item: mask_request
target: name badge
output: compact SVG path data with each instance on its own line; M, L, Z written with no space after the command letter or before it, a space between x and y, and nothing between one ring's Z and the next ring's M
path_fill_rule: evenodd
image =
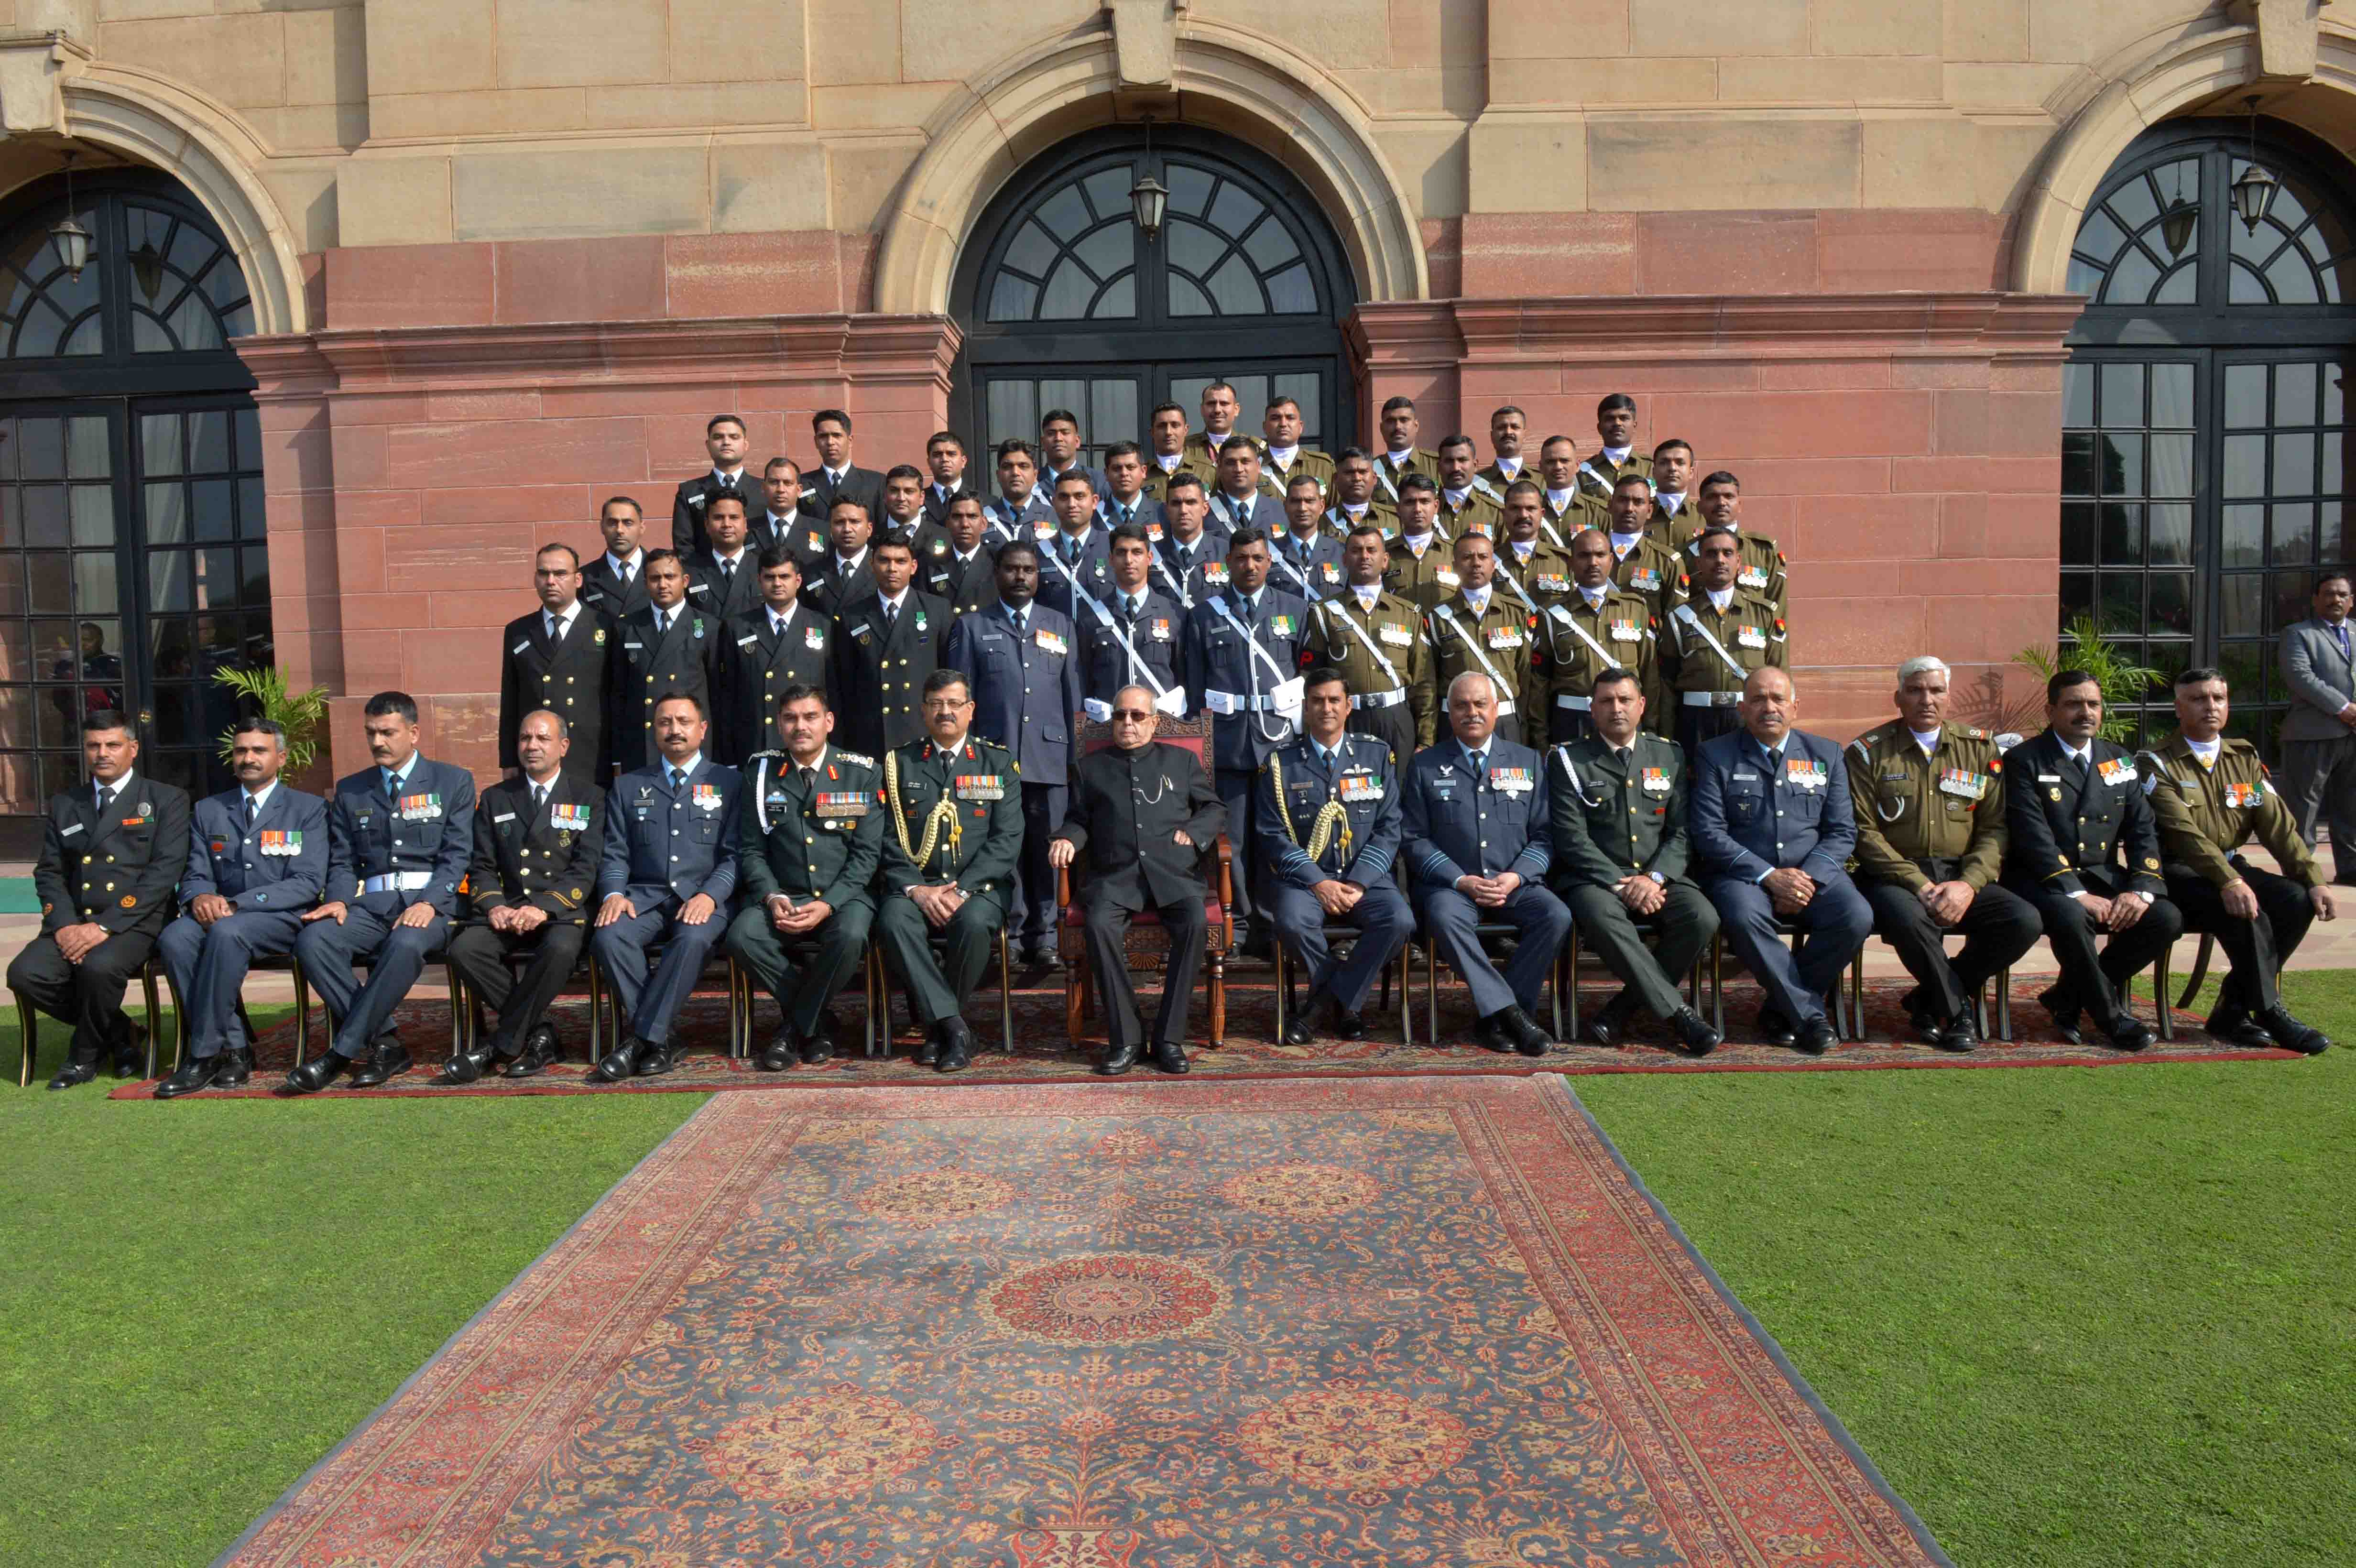
M1760 775L1754 771L1737 768L1730 773L1730 779L1734 782L1756 782Z
M1357 803L1381 800L1385 792L1384 779L1371 774L1344 775L1338 786L1340 798L1346 803Z
M1660 768L1644 768L1640 776L1640 788L1644 795L1666 795L1671 791L1672 782L1667 770Z
M516 814L511 812L496 814L491 817L494 825L510 822L516 819Z
M1497 792L1515 796L1534 791L1535 782L1529 769L1519 767L1491 767L1489 775L1491 787Z
M1062 656L1067 654L1067 647L1065 640L1059 634L1042 628L1033 631L1033 639L1037 646L1052 655Z
M60 837L69 837L84 832L83 825L77 823L64 827L60 831Z
M736 639L736 645L741 648L753 646L758 642L757 634Z
M1794 787L1808 790L1822 788L1827 784L1827 773L1823 764L1812 759L1785 758L1786 782Z
M1762 629L1752 625L1738 625L1737 641L1740 646L1762 650L1768 645L1766 635Z
M979 775L957 775L953 781L954 793L958 799L977 801L997 801L1006 798L1004 775L982 774Z
M2097 767L2098 774L2104 783L2115 786L2134 783L2139 775L2131 760L2123 757L2100 763Z
M510 651L512 655L519 655L529 650L530 644L528 640L513 645Z

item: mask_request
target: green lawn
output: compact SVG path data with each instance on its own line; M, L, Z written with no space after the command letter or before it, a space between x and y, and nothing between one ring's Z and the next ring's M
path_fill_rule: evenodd
M1958 1561L1974 1568L2201 1568L2356 1562L2356 1263L2346 1192L2356 1174L2356 1055L2342 1048L2313 1062L2070 1070L1581 1078L1574 1085L1647 1181ZM0 1279L0 1564L202 1564L700 1103L693 1095L388 1103L111 1104L97 1085L65 1096L0 1089L10 1268ZM2356 1041L2356 975L2292 976L2293 1001L2335 1035ZM0 1063L15 1064L13 1024L0 1026Z

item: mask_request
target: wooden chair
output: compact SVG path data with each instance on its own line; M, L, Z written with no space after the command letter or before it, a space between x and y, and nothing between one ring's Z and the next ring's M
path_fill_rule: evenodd
M286 972L292 976L295 1002L296 1047L294 1065L301 1066L309 1052L309 988L299 959L291 952L284 955L256 956L249 963L249 975L254 972ZM177 1021L173 1067L177 1072L192 1040L192 1020L185 1002L166 976L166 987L173 998ZM241 1001L237 1012L251 1039L259 1037Z
M1837 1039L1844 1041L1863 1040L1860 976L1861 958L1854 955L1835 986L1831 999L1833 1022ZM1728 949L1722 929L1712 940L1706 957L1708 965L1712 1028L1724 1037L1723 966ZM1799 928L1790 921L1777 920L1777 933L1787 941L1799 933ZM1852 1005L1852 991L1860 1000L1855 1008Z
M1003 1052L1013 1054L1013 1026L1012 1004L1010 943L1003 922L996 933ZM889 969L881 959L880 944L870 945L871 959L882 972L874 983L880 1004L882 1054L891 1055L894 1040L888 983ZM943 933L928 931L928 941L937 955L944 941ZM912 1005L909 1011L913 1022L915 1010Z
M2010 1004L2011 971L2008 965L1992 976L1980 996L1970 999L1976 1014L1982 1040L2014 1040ZM1849 968L1846 979L1851 1014L1858 1030L1858 1040L1866 1039L1865 983L1862 952Z
M160 955L152 955L143 965L138 976L144 995L146 1038L145 1073L148 1079L155 1078L160 1022L158 985L165 977ZM19 992L15 998L20 1029L20 1088L30 1087L37 1048L38 1012L28 997Z
M1578 974L1581 953L1581 938L1580 923L1575 920L1558 959L1555 985L1560 1010L1567 1016L1568 1032L1560 1037L1567 1041L1577 1043L1580 1026ZM1687 1002L1698 1013L1705 998L1703 957L1699 955L1683 984ZM1657 932L1655 919L1649 917L1633 920L1639 935Z
M728 1008L727 1055L734 1060L749 1055L754 990L750 975L730 955L715 944L703 971L708 976L713 964L724 965ZM621 1016L619 997L609 976L605 976L588 945L584 944L584 959L590 970L593 1052L606 1040L620 1041L627 1033L627 1020ZM666 944L650 944L647 955L649 976L659 961ZM599 1008L605 1010L605 1024L598 1023ZM725 919L724 910L712 918Z
M1207 1042L1211 1050L1223 1048L1226 1019L1225 960L1234 946L1232 841L1224 831L1203 853L1203 869L1211 891L1205 901L1206 935L1204 973L1210 1018ZM1077 1049L1092 1004L1093 978L1085 946L1083 913L1075 901L1072 873L1068 869L1057 874L1058 951L1065 966L1066 1033L1071 1048ZM1156 739L1193 752L1207 775L1212 772L1211 719L1206 713L1189 721L1163 716L1157 728ZM1159 930L1159 916L1147 910L1135 916L1129 932L1128 949L1132 964L1159 958L1166 948L1150 935ZM1109 726L1075 715L1074 728L1083 755L1112 744Z

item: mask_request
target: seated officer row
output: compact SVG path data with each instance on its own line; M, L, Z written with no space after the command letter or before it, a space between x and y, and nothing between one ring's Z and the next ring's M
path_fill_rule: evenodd
M1813 1054L1834 1043L1826 999L1870 932L1890 940L1918 983L1905 1003L1917 1030L1945 1050L1974 1048L1972 997L2044 933L2062 969L2040 1001L2072 1041L2083 1017L2121 1050L2150 1040L2121 1000L2128 981L2186 927L2217 934L2233 964L2208 1029L2236 1043L2321 1051L2329 1042L2283 1008L2276 975L2334 898L2250 746L2223 737L2231 694L2218 672L2196 668L2176 680L2177 736L2137 756L2101 739L2101 690L2083 671L2051 678L2046 731L2001 756L1986 732L1945 722L1947 667L1921 657L1900 667L1896 720L1842 748L1796 730L1794 684L1780 668L1754 673L1740 704L1742 730L1686 752L1642 729L1643 683L1616 667L1598 676L1593 735L1543 755L1497 734L1495 683L1472 670L1450 684L1450 736L1398 768L1387 744L1350 734L1347 683L1323 667L1301 681L1301 737L1272 749L1254 782L1272 923L1310 970L1313 999L1286 1035L1306 1042L1321 1000L1337 1034L1360 1034L1364 996L1417 925L1472 987L1480 1044L1538 1056L1550 1046L1532 1015L1573 921L1625 987L1582 1031L1590 1043L1616 1045L1640 1006L1698 1055L1719 1041L1676 986L1719 931L1766 988L1759 1023L1769 1039ZM676 1066L676 1012L721 942L780 1005L764 1068L825 1060L833 1049L828 1007L874 932L928 1032L918 1060L954 1072L973 1051L961 1014L1002 923L1024 833L1011 755L973 733L969 677L943 669L925 682L926 736L876 763L830 744L834 719L821 690L794 686L778 703L783 746L744 776L706 758L707 714L692 697L657 704L661 762L597 792L564 775L568 726L548 709L526 715L516 741L523 772L476 796L466 772L418 755L414 702L394 691L369 699L364 720L374 767L339 782L332 803L283 786L284 735L257 720L233 737L237 788L198 803L135 773L138 746L121 714L91 713L83 731L91 784L53 798L37 875L45 929L9 965L10 987L75 1029L56 1089L90 1081L107 1052L132 1072L143 1044L120 1006L128 979L158 949L190 1019L191 1049L159 1096L248 1081L252 1044L237 997L254 957L296 954L336 1019L331 1047L289 1076L294 1091L382 1083L411 1065L389 1019L428 959L441 951L499 1019L486 1044L444 1064L444 1082L541 1072L556 1053L543 1013L586 943L613 983L630 1032L594 1069L608 1083ZM1155 693L1133 684L1113 694L1111 747L1083 759L1046 856L1057 869L1081 862L1086 937L1112 1023L1107 1073L1140 1061L1183 1072L1187 1008L1205 935L1200 857L1228 818L1193 752L1154 741ZM1129 917L1151 907L1172 935L1171 983L1148 1040L1125 958ZM1482 945L1485 923L1519 937L1502 973ZM2288 874L2259 870L2239 853L2255 837ZM1358 933L1346 959L1329 947L1332 924Z

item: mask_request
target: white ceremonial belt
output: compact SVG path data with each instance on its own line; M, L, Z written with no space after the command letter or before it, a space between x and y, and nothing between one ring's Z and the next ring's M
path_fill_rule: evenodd
M1554 705L1559 709L1579 711L1591 711L1591 698L1567 693L1557 693L1554 699Z
M362 892L367 893L415 891L431 885L434 880L434 873L425 871L409 871L369 877L362 881Z
M1500 716L1510 714L1515 710L1515 705L1511 700L1501 699L1497 701L1495 711Z
M1408 696L1404 690L1395 689L1387 693L1353 694L1351 704L1354 709L1386 709L1405 702Z
M1215 713L1230 715L1237 713L1272 711L1278 706L1272 698L1206 689L1204 703Z
M1684 706L1706 708L1736 706L1740 701L1742 694L1739 692L1719 692L1687 691L1681 694L1681 701Z

